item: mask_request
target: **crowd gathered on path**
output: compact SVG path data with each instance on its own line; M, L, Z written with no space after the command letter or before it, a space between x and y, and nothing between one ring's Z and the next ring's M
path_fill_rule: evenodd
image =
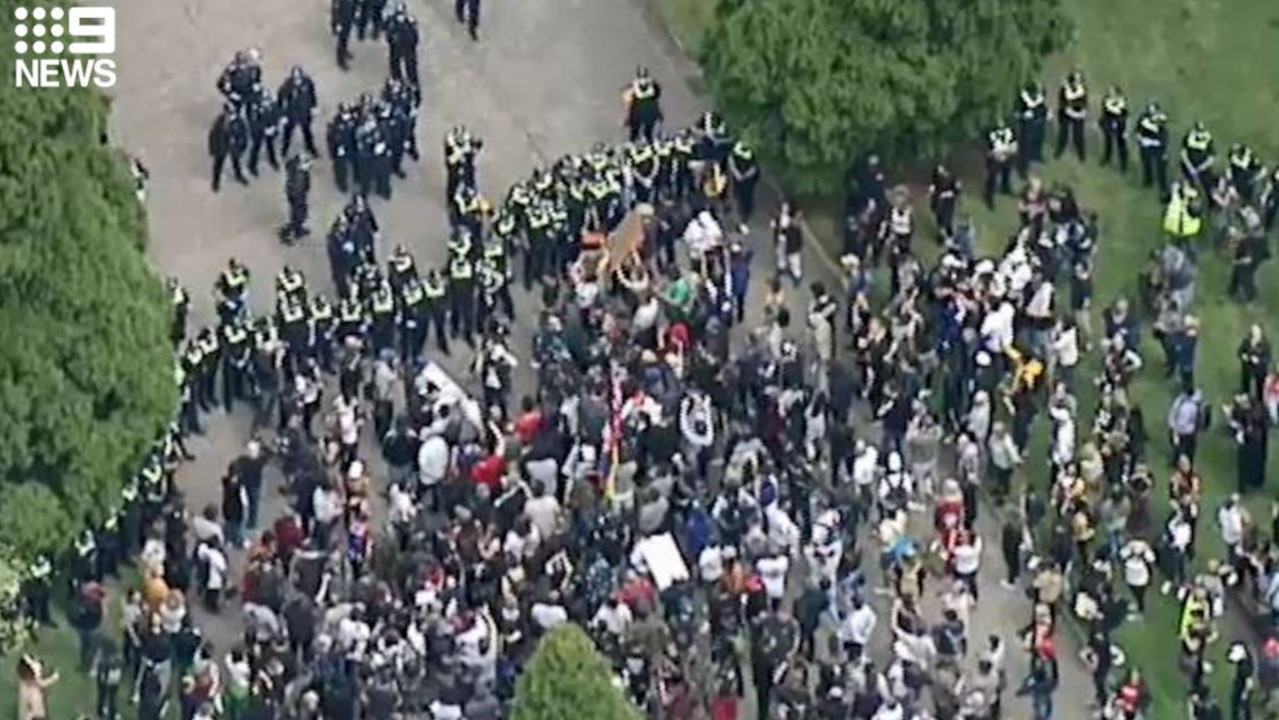
M449 260L423 268L405 247L386 248L370 196L392 199L392 182L420 159L415 122L427 106L417 75L417 22L403 4L375 12L334 6L339 65L354 29L387 39L390 75L379 94L341 105L323 138L336 186L351 199L325 234L332 285L286 266L270 286L233 258L217 282L217 324L191 330L187 289L171 280L180 410L109 520L80 537L68 563L81 667L97 681L96 716L109 720L131 705L139 720L401 718L492 720L508 716L521 668L543 635L568 622L585 627L615 667L619 688L652 717L972 720L1146 717L1156 692L1112 640L1117 628L1143 613L1151 586L1184 605L1177 633L1193 719L1246 718L1279 687L1279 643L1230 638L1231 696L1214 697L1206 681L1227 585L1243 585L1274 606L1277 577L1268 537L1238 501L1203 509L1194 455L1214 411L1196 384L1195 270L1205 223L1243 269L1230 291L1250 301L1277 199L1274 176L1213 173L1188 138L1186 180L1168 186L1167 239L1135 298L1107 298L1100 329L1092 327L1092 275L1105 226L1068 187L1045 188L1032 174L1047 117L1041 89L1027 87L1016 123L991 132L988 201L1021 169L1020 226L999 255L982 256L953 174L939 167L928 196L942 250L926 265L915 207L873 155L856 164L839 273L806 267L803 210L788 199L765 221L755 216L760 170L753 151L712 112L680 133L663 126L661 85L642 67L625 90L627 139L539 167L492 203L480 188L483 139L458 126L444 138ZM271 95L255 51L239 52L216 84L226 104L208 135L215 192L227 165L243 183L265 162L285 168L285 244L308 237L317 87L300 67ZM1219 420L1238 440L1239 493L1260 489L1279 393L1269 341L1259 327L1239 344L1240 389ZM254 437L226 465L219 504L191 509L176 476L211 415L245 405L253 415ZM1141 354L1141 326L1149 316L1175 393L1164 442L1127 392L1137 375L1157 371ZM1060 628L1067 614L1082 623L1093 698L1059 697L1064 665L1077 663ZM1023 608L1020 632L977 636L971 617L999 594ZM1084 154L1080 84L1074 75L1062 85L1059 146ZM53 564L41 559L26 586L32 618L50 622ZM243 616L243 636L223 641L202 636L194 608ZM1201 510L1207 509L1228 555L1196 564ZM49 680L36 657L23 659L19 674L35 709ZM141 586L109 598L106 583L127 562L139 568ZM1079 399L1087 382L1097 386L1093 426L1081 428ZM1047 468L1026 467L1035 434L1051 438ZM1001 509L995 533L981 533L986 491ZM466 345L468 374L452 376L441 361ZM249 293L274 293L274 313L254 316ZM1096 379L1081 376L1083 357L1095 348L1103 358ZM531 347L513 347L513 323L535 326ZM1001 587L978 582L982 568L1002 562ZM287 511L266 516L277 475ZM1111 139L1106 155L1126 167L1127 148ZM1119 111L1112 93L1103 104L1107 133ZM1156 498L1168 465L1171 512ZM458 17L477 35L478 4ZM121 603L120 628L108 624L109 603Z

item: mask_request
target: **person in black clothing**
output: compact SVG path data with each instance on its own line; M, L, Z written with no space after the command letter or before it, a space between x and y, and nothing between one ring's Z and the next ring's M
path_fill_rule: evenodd
M1085 160L1085 125L1088 103L1087 90L1081 73L1076 71L1069 74L1060 87L1058 98L1058 120L1059 126L1056 151L1056 156L1061 157L1065 152L1068 145L1072 145L1080 161Z
M1100 627L1095 627L1090 635L1087 648L1085 650L1085 660L1091 672L1094 689L1094 702L1097 707L1104 707L1108 701L1110 693L1109 682L1109 675L1113 665L1113 654L1111 640L1108 633Z
M393 15L388 19L385 30L389 56L390 77L405 83L414 90L416 96L420 96L417 59L417 48L420 36L417 21L408 11L404 2L398 2Z
M222 72L216 84L219 91L230 104L238 109L253 103L262 89L260 59L256 49L237 52L232 60Z
M349 49L350 37L356 20L357 0L332 0L330 23L331 32L336 37L336 59L338 67L344 71L349 69L349 62L353 57Z
M945 165L938 165L934 171L929 190L930 206L935 218L941 240L946 243L953 236L956 211L959 193L959 182Z
M277 90L277 102L283 121L280 151L281 155L287 156L295 130L300 130L306 151L311 156L318 155L312 129L312 123L318 102L314 82L300 66L293 66L288 77Z
M480 20L481 0L455 0L455 15L457 22L466 26L470 38L474 41L478 41L478 29Z
M168 695L165 691L158 671L153 668L147 668L140 677L137 707L137 720L162 720L168 713Z
M1109 165L1113 157L1116 159L1120 171L1126 173L1128 165L1128 144L1127 135L1129 115L1127 100L1118 87L1111 87L1102 101L1102 112L1098 122L1104 138L1102 165Z
M308 199L311 183L310 169L313 163L309 155L300 155L289 158L286 162L286 170L285 193L288 206L288 221L281 229L279 235L283 242L290 244L309 235L310 231L307 222L309 212Z
M228 103L213 124L208 135L207 150L213 160L212 177L212 190L216 192L220 190L222 172L227 160L230 160L235 178L239 182L247 185L248 181L244 176L241 160L249 146L250 130L245 115L232 104Z
M274 171L280 169L275 142L282 120L278 104L270 92L262 91L255 102L249 106L248 117L251 136L251 144L248 160L248 170L253 176L258 176L258 162L264 148L267 160Z
M357 37L361 40L368 38L372 40L378 40L383 30L383 22L386 0L358 0L359 4L357 10Z
M96 703L98 720L116 720L120 717L118 707L118 698L119 690L123 677L123 667L120 659L113 645L105 641L99 650L94 676L96 687Z
M1227 659L1234 667L1235 671L1232 679L1229 699L1231 720L1252 720L1252 707L1256 682L1256 663L1246 645L1240 642L1234 642L1227 651Z
M782 610L761 616L752 627L752 664L757 696L758 720L765 720L769 717L774 687L780 679L786 675L790 661L800 642L799 628L793 619Z

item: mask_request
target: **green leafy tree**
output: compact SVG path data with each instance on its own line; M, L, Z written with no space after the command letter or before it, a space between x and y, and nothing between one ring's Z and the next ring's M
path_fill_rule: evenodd
M1068 21L1057 0L1027 0L1015 3L991 0L743 0L722 11L703 44L702 64L716 103L734 127L758 146L765 158L777 164L787 185L803 193L831 193L854 158L871 151L906 160L934 156L973 138L1009 108L1016 91L1039 71L1042 58L1068 40Z
M22 648L31 638L32 623L24 614L22 591L22 585L25 574L25 568L10 548L0 547L0 656L4 656Z
M0 540L23 556L63 550L86 518L99 518L118 502L123 482L135 470L176 406L172 349L167 338L170 316L167 293L144 259L145 220L125 158L104 143L109 108L104 96L93 90L17 88L0 83ZM14 0L0 0L0 31L12 38ZM0 46L0 65L12 73L14 59L12 43Z
M614 675L608 662L597 650L592 641L580 627L567 624L544 637L520 677L514 702L513 720L642 720L642 714L613 682Z

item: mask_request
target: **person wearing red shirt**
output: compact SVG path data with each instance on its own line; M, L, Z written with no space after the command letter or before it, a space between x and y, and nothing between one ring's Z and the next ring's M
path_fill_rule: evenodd
M473 483L488 487L495 497L500 493L506 470L506 444L499 434L494 441L492 451L487 457L474 465L470 470L469 477Z
M545 418L532 397L526 396L521 401L521 413L514 423L514 433L523 447L529 446L535 438L544 428Z

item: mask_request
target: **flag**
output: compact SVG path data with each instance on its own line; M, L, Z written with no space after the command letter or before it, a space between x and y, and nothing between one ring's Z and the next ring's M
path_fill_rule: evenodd
M609 396L610 404L610 431L608 437L608 446L603 458L604 467L601 474L604 481L604 494L606 499L611 501L616 493L616 473L620 464L621 438L624 426L623 415L623 391L620 374L615 365L610 365L610 372L611 379Z

